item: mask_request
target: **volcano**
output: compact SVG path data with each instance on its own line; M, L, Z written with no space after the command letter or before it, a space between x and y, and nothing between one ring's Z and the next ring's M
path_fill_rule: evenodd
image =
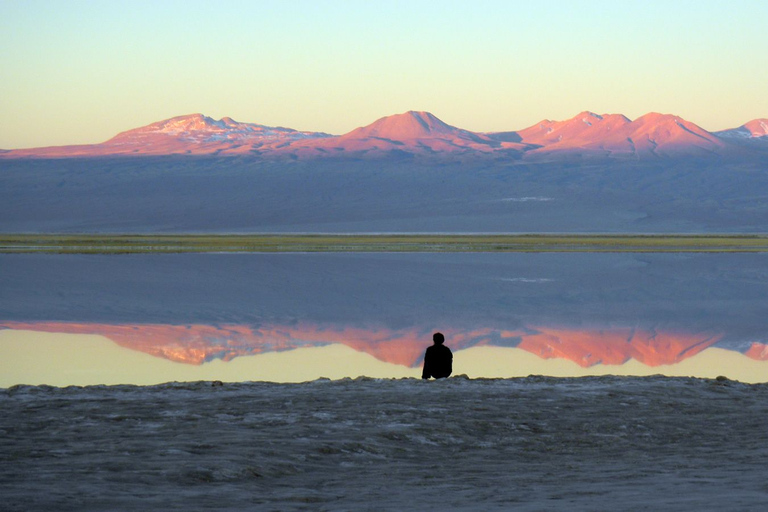
M600 115L586 111L568 120L556 122L545 120L533 126L517 132L520 142L536 146L532 153L538 155L556 153L563 155L583 154L587 153L638 158L650 158L684 156L697 156L722 153L729 147L726 142L696 125L677 116L665 114L649 113L633 121L621 114L606 114Z
M179 116L121 133L101 144L37 148L0 151L0 158L46 158L143 155L244 155L257 158L309 158L335 156L372 157L403 156L463 158L490 156L503 159L535 161L576 157L647 160L694 157L731 157L743 154L763 154L768 148L768 119L756 119L738 128L711 133L677 115L650 113L632 121L622 114L597 114L585 111L566 121L545 120L523 130L486 133L473 132L453 126L426 111L409 111L404 113L388 116L339 136L236 121L228 117L218 120L199 114Z

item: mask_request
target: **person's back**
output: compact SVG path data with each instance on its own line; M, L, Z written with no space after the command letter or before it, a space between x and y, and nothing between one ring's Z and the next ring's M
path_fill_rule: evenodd
M427 348L424 359L424 366L422 376L423 379L436 378L445 378L450 376L452 372L452 361L453 357L450 349L443 345L444 341L444 336L438 332L433 335L434 344Z

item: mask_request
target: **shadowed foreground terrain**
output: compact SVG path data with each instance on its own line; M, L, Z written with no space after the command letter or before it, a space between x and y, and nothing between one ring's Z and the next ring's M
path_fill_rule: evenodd
M73 510L421 510L425 503L438 503L450 510L759 510L768 504L765 461L768 456L768 386L723 381L657 377L556 379L539 377L505 380L468 380L460 377L439 381L365 379L286 384L246 383L215 386L208 382L139 387L132 386L65 388L19 386L0 391L0 486L5 511Z

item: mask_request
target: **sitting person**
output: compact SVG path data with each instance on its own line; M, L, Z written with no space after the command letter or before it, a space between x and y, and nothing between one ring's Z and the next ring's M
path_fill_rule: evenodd
M452 372L452 361L453 357L450 349L443 345L444 341L444 337L442 333L436 332L433 336L433 340L434 344L426 349L423 368L422 379L428 379L432 377L437 379L449 377Z

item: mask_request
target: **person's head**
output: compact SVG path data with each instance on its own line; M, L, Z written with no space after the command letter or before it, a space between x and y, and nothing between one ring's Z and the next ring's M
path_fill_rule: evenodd
M445 339L443 334L439 332L437 332L433 334L433 342L436 344L441 345L443 344Z

